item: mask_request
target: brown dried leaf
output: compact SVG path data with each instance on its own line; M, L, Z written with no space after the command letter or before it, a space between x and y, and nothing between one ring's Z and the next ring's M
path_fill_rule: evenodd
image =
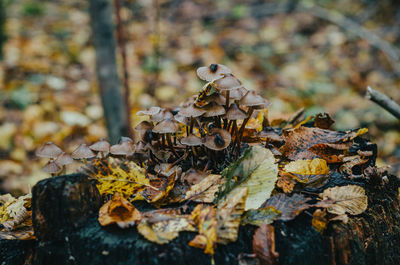
M217 210L216 214L218 223L217 226L217 242L220 243L225 244L236 241L238 236L238 232L241 220L241 217L244 212L246 199L248 192L248 188L238 188L231 192L224 200L219 202L217 206Z
M339 167L339 171L342 173L346 173L350 175L352 174L352 168L355 166L364 164L368 162L368 158L363 158L358 155L353 156L345 157L343 160L344 164Z
M365 190L361 187L356 185L348 185L344 186L329 188L325 190L321 193L319 195L323 200L327 201L331 201L332 204L327 208L327 211L334 214L341 215L345 214L346 212L352 215L357 215L363 213L367 209L368 205L368 198L365 194Z
M253 237L253 250L262 265L271 265L276 264L276 260L279 256L275 249L275 241L274 226L267 224L262 224L256 231Z
M293 190L296 183L295 179L292 174L284 172L285 171L279 171L279 177L276 184L277 186L277 187L281 188L284 193L291 193Z
M306 203L311 200L311 198L307 198L299 194L295 194L291 197L281 193L279 193L266 201L261 207L263 208L271 206L281 212L281 215L277 219L285 221L288 221L293 219L304 210L314 206Z
M282 213L270 205L269 207L257 209L253 209L246 211L242 218L241 223L242 225L246 225L249 224L259 226L265 223L269 224L278 218L277 217Z
M140 212L127 200L120 195L122 194L116 193L111 200L106 203L100 208L98 220L101 225L104 226L116 223L119 227L124 228L128 227L135 224L140 221L142 217Z
M216 217L216 212L214 207L209 205L203 205L201 204L196 206L191 215L191 219L195 222L198 228L199 233L194 239L189 242L189 246L200 248L204 249L204 253L212 255L214 254L214 250L216 246L217 240L217 225L218 225Z
M328 162L329 163L337 163L342 162L344 155L345 152L350 148L351 144L351 142L348 142L344 143L338 143L318 144L313 146L308 149L311 152L322 158Z
M288 158L292 160L305 159L311 159L319 157L312 152L307 149L318 144L322 144L333 143L340 141L353 136L350 132L349 134L333 131L316 128L302 127L286 130L283 131L282 135L285 140L285 144L281 147L280 151Z

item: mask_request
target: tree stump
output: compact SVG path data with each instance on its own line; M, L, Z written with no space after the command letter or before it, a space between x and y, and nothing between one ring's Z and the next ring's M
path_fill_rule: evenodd
M84 175L76 174L47 179L40 182L33 188L33 222L37 240L26 241L0 240L0 264L7 264L164 264L211 264L211 258L200 249L189 247L188 243L196 234L182 231L179 236L169 244L159 245L145 240L134 228L122 229L116 226L101 227L97 220L97 213L100 206L100 197L94 184L90 183ZM349 223L332 222L324 234L317 232L311 225L311 216L303 213L290 222L274 221L276 250L280 254L277 263L284 265L332 264L337 265L346 264L398 264L400 257L400 234L399 181L395 176L389 176L387 184L378 188L374 185L365 184L365 189L369 199L369 208L359 216L350 218ZM242 253L252 253L252 237L256 227L246 226L240 228L238 241L227 245L218 245L214 258L215 264L238 264L238 256ZM340 175L330 180L326 187L337 185ZM352 181L342 179L342 185Z

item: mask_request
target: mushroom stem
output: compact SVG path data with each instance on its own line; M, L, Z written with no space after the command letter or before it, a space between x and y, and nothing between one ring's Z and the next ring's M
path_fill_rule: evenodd
M229 109L229 101L230 97L229 99L230 95L230 90L226 90L225 96L226 98L226 109Z
M180 157L179 156L174 148L173 143L172 145L171 134L169 133L167 133L167 136L166 136L168 144L172 151L176 157Z
M193 153L193 157L196 157L197 155L197 153L194 146L191 146L191 148Z
M189 130L190 134L192 134L194 125L194 119L191 115L190 120L190 127L189 125L190 129Z
M187 138L190 134L189 127L189 125L186 126L186 127Z
M164 149L165 145L165 140L166 142L165 138L165 134L162 134L162 146Z

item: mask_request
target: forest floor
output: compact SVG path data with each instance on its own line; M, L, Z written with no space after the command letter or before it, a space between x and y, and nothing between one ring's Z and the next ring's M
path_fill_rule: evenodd
M322 112L328 112L335 120L334 129L345 130L363 127L368 128L371 140L378 144L378 165L392 165L391 173L400 175L400 125L398 120L364 97L367 85L385 93L400 103L400 74L394 62L369 39L376 35L397 53L400 45L400 14L393 1L368 2L360 1L316 1L322 9L310 9L317 13L301 11L283 14L276 9L279 5L273 2L266 4L259 1L163 1L128 1L121 11L127 37L126 47L130 80L132 123L134 127L141 119L134 114L140 109L155 105L173 107L188 97L199 92L203 84L196 76L196 67L216 62L226 64L244 84L246 88L256 90L271 101L269 120L286 119L299 109L305 108L304 117ZM90 37L89 17L85 1L68 0L48 1L18 0L8 4L6 30L8 38L4 48L5 57L0 66L0 192L24 193L39 180L49 176L40 170L46 162L34 157L34 150L43 143L52 141L70 153L82 142L89 143L106 136L101 106L94 75L94 51ZM335 23L319 18L318 14L327 11L339 20ZM347 28L340 14L356 22ZM368 39L357 36L360 28L367 30ZM69 171L76 170L78 164Z

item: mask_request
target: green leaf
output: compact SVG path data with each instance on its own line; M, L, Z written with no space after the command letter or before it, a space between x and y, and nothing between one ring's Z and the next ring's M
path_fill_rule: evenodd
M275 159L271 151L260 146L254 146L245 150L242 156L225 169L222 173L226 181L225 185L219 193L218 200L224 197L238 187L247 187L249 190L248 196L246 202L245 210L258 208L269 198L277 180L278 172L278 166L275 162Z
M265 207L267 208L255 209L251 209L245 212L243 216L241 221L241 225L245 225L249 224L257 226L259 226L264 223L269 224L271 224L281 213L281 212L273 207Z

